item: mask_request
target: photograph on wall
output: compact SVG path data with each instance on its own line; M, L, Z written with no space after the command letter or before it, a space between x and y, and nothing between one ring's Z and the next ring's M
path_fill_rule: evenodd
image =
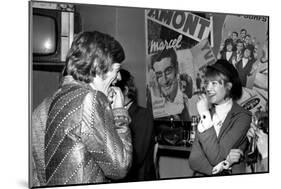
M65 2L29 1L29 74L30 78L29 131L29 187L33 188L92 184L119 183L172 179L232 175L239 175L261 173L269 173L268 163L269 113L268 105L269 97L269 16L228 13L215 13L193 10L177 10L70 3Z

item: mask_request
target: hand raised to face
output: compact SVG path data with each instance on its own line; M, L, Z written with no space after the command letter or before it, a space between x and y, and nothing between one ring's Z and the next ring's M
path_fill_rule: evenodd
M268 135L263 132L263 131L259 129L256 132L257 137L258 135L257 146L257 147L259 151L262 156L262 158L267 158L268 156Z
M108 91L108 98L111 103L111 105L112 109L119 108L125 107L124 106L124 97L120 88L116 87L110 87Z
M198 97L199 99L197 103L197 109L199 113L200 114L204 112L209 111L209 104L208 99L206 95L207 94L199 94Z

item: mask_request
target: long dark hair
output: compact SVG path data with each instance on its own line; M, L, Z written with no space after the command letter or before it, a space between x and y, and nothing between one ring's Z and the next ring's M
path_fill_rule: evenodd
M115 86L119 87L122 91L123 92L125 91L125 87L129 88L128 89L128 95L127 93L128 98L129 98L134 101L137 101L137 90L135 86L134 79L134 78L130 73L130 72L124 69L122 69L119 71L121 76L121 80L117 81L115 85Z

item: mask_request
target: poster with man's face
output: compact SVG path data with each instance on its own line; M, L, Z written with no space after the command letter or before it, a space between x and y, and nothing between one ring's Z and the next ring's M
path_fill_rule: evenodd
M145 9L146 35L146 71L148 93L147 97L153 111L154 118L162 118L171 117L181 120L190 120L191 115L197 115L196 103L198 99L197 94L204 90L204 66L212 64L218 59L226 59L229 63L233 64L238 71L243 87L243 97L237 102L253 112L259 107L265 110L268 98L268 42L268 17L262 16L234 15L182 11L150 9Z
M200 68L208 63L214 62L215 58L212 52L210 53L211 57L207 57L203 62L194 63L198 53L205 50L210 51L209 37L212 30L210 15L203 13L194 13L182 11L175 11L150 9L145 11L147 32L147 39L146 43L147 47L146 51L147 57L147 84L149 93L148 98L150 98L153 111L154 118L172 117L177 120L189 121L192 114L196 113L194 106L195 101L193 96L196 91L201 91L202 75Z

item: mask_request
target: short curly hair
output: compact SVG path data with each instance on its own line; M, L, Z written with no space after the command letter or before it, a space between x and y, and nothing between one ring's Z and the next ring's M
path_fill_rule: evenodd
M154 69L153 65L154 67L155 62L158 62L165 58L169 58L169 57L171 58L171 62L177 73L178 73L178 63L177 56L176 52L174 48L168 49L165 48L165 49L160 52L156 54L152 55L151 60L151 67L154 71Z
M90 83L96 75L102 76L110 70L112 63L121 63L125 58L125 54L123 49L120 43L111 36L97 31L89 31L87 32L82 32L77 35L72 43L71 47L68 52L66 59L66 69L67 75L72 75L75 80L81 81L86 83Z

